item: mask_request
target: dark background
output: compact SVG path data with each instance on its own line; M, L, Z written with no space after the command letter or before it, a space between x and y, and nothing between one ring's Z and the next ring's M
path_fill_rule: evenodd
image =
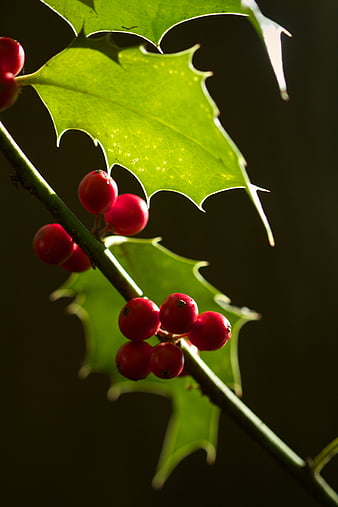
M143 236L163 236L163 244L181 255L211 262L202 274L230 297L235 305L249 306L262 314L263 319L242 328L239 350L245 402L301 456L313 456L337 434L337 323L338 177L334 126L337 77L335 45L336 39L337 7L336 1L259 1L263 12L287 28L294 36L283 40L285 70L291 101L282 102L264 48L248 21L241 17L220 16L188 22L172 30L162 43L165 51L182 50L198 42L202 43L194 62L198 68L215 72L206 83L220 110L223 124L248 160L248 171L252 182L272 191L260 195L277 239L276 248L270 248L258 216L243 190L224 192L207 199L204 214L182 196L161 191L151 201L151 220ZM0 385L0 505L20 507L77 507L192 506L197 504L213 506L314 507L318 505L302 488L224 414L221 418L217 461L213 466L206 465L202 450L182 461L161 491L153 491L150 486L170 410L169 400L149 395L124 395L114 404L106 400L109 378L96 373L83 380L77 376L86 349L82 329L76 318L65 315L65 302L50 303L48 295L66 279L63 271L43 265L32 255L31 242L36 229L51 219L43 207L26 192L9 186L11 168L0 154L0 200L2 223ZM78 181L87 172L102 165L102 156L83 133L68 133L57 150L51 122L43 106L32 89L25 89L16 106L0 115L10 132L55 189L82 219L86 219L75 197ZM38 0L10 0L1 5L0 34L20 40L27 54L25 72L32 72L72 41L71 29ZM140 191L137 185L123 169L116 171L121 191ZM337 460L324 470L324 476L337 488Z

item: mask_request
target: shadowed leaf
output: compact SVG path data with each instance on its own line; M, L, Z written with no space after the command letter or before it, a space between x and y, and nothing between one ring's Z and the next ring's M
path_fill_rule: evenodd
M116 369L115 362L116 351L126 340L120 333L117 323L119 313L125 302L122 298L98 270L91 270L79 275L74 275L54 294L54 298L65 296L76 297L69 307L71 312L76 313L82 321L86 332L87 350L82 372L87 373L94 370L108 373L112 380L110 395L114 399L122 393L134 391L145 391L169 396L172 401L172 413L154 481L154 486L161 486L178 462L196 449L205 449L208 461L212 462L216 452L218 417L218 408L211 404L207 397L203 396L190 376L167 380L162 380L152 375L143 381L134 382L123 378ZM204 264L178 256L161 246L157 240L130 239L114 237L111 249L122 265L144 290L145 295L160 305L167 295L173 292L183 292L192 296L197 302L200 312L207 310L218 311L226 315L232 324L233 336L227 345L218 351L201 353L201 355L220 378L240 393L240 377L237 359L237 341L239 329L246 321L256 319L257 315L253 312L231 306L227 297L220 293L203 278L199 271ZM154 336L149 343L156 344L157 340Z

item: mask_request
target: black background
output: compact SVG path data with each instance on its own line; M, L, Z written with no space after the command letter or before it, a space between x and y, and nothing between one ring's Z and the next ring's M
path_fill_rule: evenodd
M182 255L211 262L202 274L231 298L234 304L251 307L262 314L263 319L242 328L239 350L245 402L301 456L312 456L337 435L337 320L338 180L334 124L336 97L336 37L337 3L333 1L259 1L262 11L293 33L293 38L283 38L284 58L290 101L282 102L262 44L247 19L234 16L216 16L183 24L170 31L163 42L165 52L180 50L202 43L193 63L201 70L213 70L214 74L206 83L220 110L222 122L247 159L250 180L272 192L260 194L276 238L276 248L269 248L261 222L243 190L224 192L206 199L204 214L182 196L161 191L152 198L150 222L142 236L162 236L164 245ZM193 506L197 504L210 506L311 507L318 505L303 489L225 415L221 417L217 462L209 467L201 450L181 462L161 491L153 491L150 486L170 410L169 400L149 395L124 395L114 404L106 400L109 378L95 373L84 379L77 378L85 350L82 328L76 318L65 315L65 302L50 303L48 295L66 279L63 271L43 265L32 254L31 241L36 229L51 219L46 210L26 192L9 185L10 167L0 154L0 199L2 226L0 372L0 505L27 507ZM77 203L76 190L79 179L90 170L102 166L102 154L83 133L68 133L57 150L52 125L45 108L31 89L24 89L18 103L0 116L16 140L54 188L84 221L88 220ZM1 6L0 34L18 39L27 53L25 72L32 72L69 43L73 34L65 22L37 0L10 0ZM136 182L121 168L116 173L121 191L140 191ZM337 488L337 462L332 461L323 474Z

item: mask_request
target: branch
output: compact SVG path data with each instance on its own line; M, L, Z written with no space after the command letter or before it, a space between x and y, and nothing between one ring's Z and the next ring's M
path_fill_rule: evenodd
M198 382L203 393L226 414L232 418L255 440L286 468L306 489L314 498L329 506L338 506L338 497L334 491L309 463L301 458L276 435L224 384L202 360L191 353L184 340L182 340L182 347L185 356L187 369L194 379ZM15 142L0 121L0 149L6 157L15 170L16 178L24 188L37 197L56 219L89 256L94 266L98 268L126 300L140 296L144 293L131 278L111 252L99 241L85 227L58 196L41 175Z
M272 456L288 471L297 479L314 498L323 503L323 505L334 506L338 506L338 497L336 493L313 467L311 460L305 460L300 457L266 425L217 377L201 358L193 354L186 343L182 339L182 349L184 350L186 366L188 371L199 384L203 393L208 396L211 401L220 408L222 412L229 416Z

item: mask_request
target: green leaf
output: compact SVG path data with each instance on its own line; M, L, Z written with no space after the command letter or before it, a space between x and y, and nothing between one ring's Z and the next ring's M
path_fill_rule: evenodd
M155 486L161 486L178 462L190 453L199 448L205 449L208 461L213 461L216 452L218 409L202 395L190 376L167 380L161 380L152 375L143 381L133 382L122 377L117 370L115 364L115 355L117 350L125 340L118 328L117 322L119 313L125 302L100 272L93 269L79 275L74 275L53 295L54 299L65 296L76 296L69 308L70 312L76 313L83 322L86 336L86 356L82 370L83 375L93 370L108 373L112 380L110 395L113 399L125 392L138 391L152 392L169 396L172 401L172 413L154 481ZM233 330L233 336L227 345L219 351L201 353L202 357L221 379L240 393L241 385L237 357L237 341L239 329L246 321L256 319L258 315L246 309L239 309L231 306L227 297L220 293L203 278L199 271L206 263L193 261L174 254L159 244L158 240L130 239L114 236L111 240L111 250L131 276L136 279L146 295L160 305L167 295L173 292L182 292L190 294L197 302L200 311L211 310L222 312L230 320ZM157 340L154 336L149 343L157 344Z
M189 1L173 0L169 4L160 0L125 0L121 2L117 0L85 0L44 0L43 2L51 7L70 23L76 34L83 30L85 34L89 34L102 31L132 32L142 36L154 44L160 44L163 35L173 26L189 19L212 14L234 14L247 16L262 39L265 45L279 85L283 97L287 99L286 85L282 68L281 45L281 33L289 34L286 30L262 14L254 0L202 0Z
M109 166L117 162L132 171L143 185L146 194L151 195L160 189L165 189L181 192L200 205L207 196L225 189L240 187L245 188L254 202L266 227L271 242L273 241L269 226L256 194L256 188L249 181L245 171L243 157L217 120L218 109L205 88L205 79L210 74L193 69L191 61L195 48L177 54L163 55L148 53L139 48L130 48L119 51L106 37L96 40L88 40L82 36L78 38L72 46L53 58L37 72L20 78L20 83L33 85L46 105L52 117L59 138L67 129L78 129L86 132L103 146Z

